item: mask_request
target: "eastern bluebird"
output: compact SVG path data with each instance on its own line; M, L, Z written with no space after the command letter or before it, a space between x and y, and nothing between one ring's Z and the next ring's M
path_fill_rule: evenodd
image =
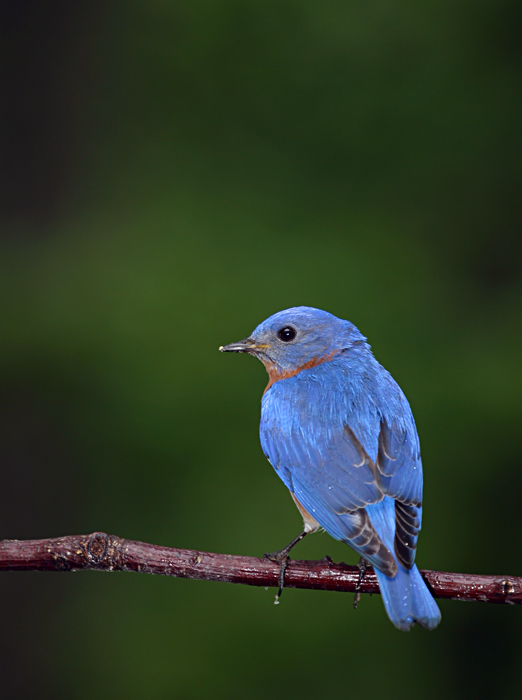
M336 539L345 542L362 557L361 578L367 561L375 568L386 612L395 626L408 631L415 622L428 629L434 629L440 621L440 611L414 563L422 511L422 469L417 431L408 401L389 373L376 361L365 338L355 326L324 311L309 307L296 307L279 312L262 323L244 340L221 347L220 351L248 353L260 359L267 369L269 380L262 401L260 436L263 452L289 490L304 520L304 531L280 552L272 555L281 565L279 596L282 589L288 553L303 537L322 528Z

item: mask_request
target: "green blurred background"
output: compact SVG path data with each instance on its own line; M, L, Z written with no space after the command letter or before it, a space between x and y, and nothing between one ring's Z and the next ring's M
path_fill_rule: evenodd
M302 522L284 487L264 458L258 441L259 400L267 378L261 365L248 357L219 355L217 346L243 337L272 312L301 303L324 308L357 324L410 399L419 428L425 468L425 519L417 561L421 567L452 571L521 575L522 535L520 429L522 417L522 238L521 233L522 5L514 0L360 1L217 0L100 2L12 0L2 2L2 69L0 272L1 537L23 539L101 531L175 547L253 555L280 548L298 532ZM365 597L355 614L351 595L288 590L274 608L274 590L128 574L81 572L73 574L4 573L0 581L1 634L0 675L4 697L200 699L364 696L442 698L517 697L522 690L522 612L519 608L442 601L443 623L436 632L399 633L388 622L379 596ZM303 541L294 556L357 561L352 551L323 534Z

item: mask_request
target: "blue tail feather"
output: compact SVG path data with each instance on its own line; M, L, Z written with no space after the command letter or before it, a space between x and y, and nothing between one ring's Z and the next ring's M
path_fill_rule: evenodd
M398 628L405 631L409 630L413 624L417 623L429 630L433 629L440 623L441 615L437 605L415 565L409 571L398 563L398 572L395 577L391 578L376 570L382 597L387 614L394 625ZM368 514L377 533L389 550L394 554L395 518L394 500L386 496L380 503L366 507Z
M386 611L393 624L401 630L408 631L415 622L429 630L433 629L439 624L441 617L439 609L415 565L408 571L399 564L399 570L395 578L389 578L377 570L375 570L379 583L381 593Z

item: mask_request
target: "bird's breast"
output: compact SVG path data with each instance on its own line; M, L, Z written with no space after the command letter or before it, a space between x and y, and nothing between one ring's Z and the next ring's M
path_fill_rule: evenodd
M281 370L276 364L268 362L264 362L265 367L269 376L269 381L264 391L264 394L278 381L296 376L304 370L311 369L333 359L340 351L336 350L328 354L323 356L314 357L310 360L295 368L285 370Z

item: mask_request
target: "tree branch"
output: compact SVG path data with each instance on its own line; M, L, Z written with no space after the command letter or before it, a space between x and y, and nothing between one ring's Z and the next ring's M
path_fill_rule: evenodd
M219 554L164 547L125 539L99 532L91 534L39 540L5 540L0 542L0 571L73 571L83 569L138 572L201 580L218 581L276 588L278 583L279 565L267 559ZM477 601L517 605L522 604L522 577L475 575L422 570L421 574L435 597L466 601ZM354 592L358 579L359 568L342 563L336 564L326 556L322 561L291 560L286 573L286 587ZM361 585L362 593L379 593L378 583L374 572L370 567Z

